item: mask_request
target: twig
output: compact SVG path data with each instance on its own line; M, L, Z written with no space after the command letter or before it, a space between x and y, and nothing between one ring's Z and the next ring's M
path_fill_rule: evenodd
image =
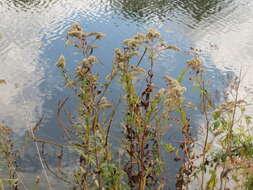
M110 117L109 123L107 127L106 134L105 146L106 148L108 144L108 140L109 134L113 120L116 113L116 111L121 101L121 97L120 97L117 104L112 112L111 116Z
M138 67L140 64L145 55L147 51L147 49L146 47L141 57L137 63L136 66Z
M65 98L61 103L59 100L57 111L57 120L60 126L63 130L65 135L67 136L68 140L72 139L71 138L70 134L68 133L70 132L68 128L66 127L64 123L61 119L60 114L63 107L69 98L68 96L67 98Z

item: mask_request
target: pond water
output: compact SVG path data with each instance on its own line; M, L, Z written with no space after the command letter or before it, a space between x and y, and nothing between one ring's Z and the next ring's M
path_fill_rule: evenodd
M253 84L251 73L253 66L253 1L247 0L125 0L0 0L0 79L5 79L8 84L0 86L0 121L13 128L16 133L22 136L27 128L44 116L42 131L49 138L57 137L59 133L55 128L55 112L58 101L69 95L68 91L64 89L62 77L55 66L55 62L61 54L65 55L72 69L78 59L78 55L70 48L65 48L64 43L67 30L73 23L79 23L88 31L98 31L106 34L107 38L98 43L102 47L94 53L106 64L97 67L98 71L109 72L114 49L121 46L122 41L139 32L144 32L151 28L157 29L168 42L186 50L190 47L203 49L203 58L208 77L214 81L214 86L221 87L220 77L229 73L237 75L241 68L245 74L243 84L250 88ZM160 76L167 74L176 76L184 66L185 61L190 57L173 52L161 56L154 70ZM194 99L194 95L189 94L190 98ZM73 109L70 102L69 108Z

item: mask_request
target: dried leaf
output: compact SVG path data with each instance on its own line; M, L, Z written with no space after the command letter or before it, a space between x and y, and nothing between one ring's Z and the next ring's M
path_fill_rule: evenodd
M102 109L111 108L113 105L108 101L106 97L102 97L101 101L99 103L99 107Z

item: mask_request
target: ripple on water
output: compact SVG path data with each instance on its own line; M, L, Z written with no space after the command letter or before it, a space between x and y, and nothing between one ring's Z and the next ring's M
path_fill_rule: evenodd
M120 14L125 18L123 19L128 19L132 21L136 21L144 23L156 23L158 19L163 22L163 21L167 22L169 19L173 22L177 22L180 24L184 24L191 28L195 28L201 20L208 18L211 15L218 13L231 3L234 0L220 0L210 1L190 0L192 1L186 0L151 0L145 1L123 0L111 0L111 6L116 13L120 15Z
M47 44L56 39L61 38L64 33L71 24L78 22L83 22L83 20L91 24L97 22L103 23L105 24L111 21L108 17L111 13L109 6L109 1L105 0L104 1L90 0L85 1L81 0L22 0L3 0L3 6L0 8L8 14L11 13L11 17L20 22L24 22L27 17L32 26L31 28L40 29L40 35L43 35L43 39L47 42L44 43Z
M101 1L91 0L84 1L82 0L25 0L3 0L0 4L0 58L1 62L0 67L0 78L6 79L9 85L1 86L1 91L6 92L0 94L0 120L15 128L18 132L27 126L26 120L22 111L27 109L30 113L28 121L36 121L36 113L41 112L44 99L39 87L43 81L48 80L48 76L43 69L41 58L42 52L42 44L46 45L64 36L67 30L73 23L86 21L91 24L98 21L106 23L111 21L108 18L110 11L103 11L108 7L108 3L101 3ZM23 99L29 101L29 104L25 105ZM11 121L20 121L18 125ZM51 94L50 90L45 93ZM25 95L29 93L29 97Z
M22 74L22 65L25 61L26 67L40 67L39 63L40 61L42 43L46 45L64 37L66 32L70 25L77 22L93 27L93 24L99 27L107 25L114 28L113 22L120 26L117 35L123 38L129 37L129 32L133 33L147 27L154 27L161 28L161 25L170 25L170 23L176 23L175 28L171 28L176 34L179 30L179 27L184 27L189 39L199 44L206 43L205 49L209 46L210 42L221 41L225 44L230 44L230 38L234 39L241 29L240 27L244 27L242 35L248 38L251 28L252 22L246 21L247 24L242 25L243 21L252 16L244 13L249 5L250 0L246 0L242 2L238 0L209 0L205 1L197 0L146 0L142 1L134 0L0 0L0 59L5 61L6 66L11 68L13 61L10 55L21 56L16 67L20 66L21 70L13 70ZM247 45L243 45L240 41L234 43L245 50L243 51L244 58L238 54L234 53L234 55L239 55L241 61L250 62L252 52L247 52L253 45L246 40L242 41ZM221 56L223 60L224 54L228 48L224 47ZM230 52L240 52L236 47ZM176 37L180 38L184 34L180 33ZM241 12L235 11L240 7ZM44 75L43 70L40 74ZM245 29L246 25L249 29ZM181 43L188 43L184 41Z
M38 12L51 6L59 0L4 0L4 3L2 4L6 4L9 8L14 9L19 12L23 11L28 12Z
M8 52L8 44L9 44L7 39L6 36L5 37L3 31L2 33L3 29L2 31L0 27L1 34L0 32L0 57L2 53L3 55L7 50Z
M208 49L211 43L218 43L216 52L207 54L211 55L206 59L209 65L212 61L214 66L210 70L209 75L216 68L215 72L219 74L225 71L234 71L239 68L238 63L253 65L253 40L252 36L253 30L253 19L252 0L198 0L0 0L0 79L7 79L7 85L0 86L0 122L5 121L12 127L22 134L27 125L39 119L42 113L48 111L44 101L60 94L55 91L58 82L54 73L48 73L47 67L54 68L54 60L62 50L57 43L64 37L67 30L71 24L78 22L85 26L95 26L112 33L110 39L111 47L116 46L120 43L118 38L124 39L136 32L142 31L147 27L154 27L161 28L163 24L167 26L176 23L174 28L170 28L178 42L174 44L184 48L191 41L199 48ZM168 55L162 55L161 59L166 60L156 68L158 73L174 74L178 67L182 67L183 60L179 60L175 52ZM52 48L45 45L55 41L53 53L48 51ZM50 110L54 109L55 99L48 102ZM103 55L108 56L111 52L109 47ZM253 78L251 77L247 80L252 84ZM44 86L43 82L48 83L50 87ZM180 31L182 26L185 30L184 33ZM51 133L55 129L50 129L47 133ZM47 47L42 49L42 43ZM213 80L218 79L212 75ZM115 27L115 23L120 27Z

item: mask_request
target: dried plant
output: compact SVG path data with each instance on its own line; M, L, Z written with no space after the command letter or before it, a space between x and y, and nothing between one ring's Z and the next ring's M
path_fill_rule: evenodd
M98 32L87 32L78 24L74 24L68 32L66 44L76 47L82 54L82 60L76 65L74 73L68 70L68 64L64 56L60 56L56 64L65 80L65 86L73 91L73 96L78 100L77 111L71 114L65 111L64 107L69 98L59 102L57 113L57 120L64 133L62 143L41 139L36 136L41 119L32 130L31 139L41 146L39 153L42 165L56 178L65 183L67 189L82 190L158 190L168 189L170 179L166 179L166 173L171 172L164 169L169 163L163 157L168 154L181 164L175 180L175 189L180 190L197 189L201 190L226 189L252 189L253 181L252 117L245 111L249 104L244 100L239 99L241 77L230 79L230 94L231 98L215 104L211 92L208 88L209 84L205 78L205 72L198 53L202 51L193 47L190 51L183 51L172 44L166 44L157 30L151 29L146 33L138 34L123 42L123 47L115 49L111 72L103 79L94 69L94 64L101 64L101 60L95 56L96 42L107 36ZM10 130L0 124L0 168L7 170L3 174L9 177L0 177L0 190L8 188L19 190L22 184L17 171L16 156ZM164 89L154 83L156 75L155 70L157 57L164 51L175 51L192 56L176 79L170 76L162 76L164 80ZM201 150L197 151L198 142L191 133L193 117L189 114L192 109L197 109L203 116L203 139L200 140ZM200 106L196 106L185 98L186 88L182 85L183 81L187 80L186 75L199 93ZM113 82L118 82L121 88L122 95L113 98L117 101L109 101L108 91ZM176 125L182 137L177 144L172 140L165 139L170 133L170 125ZM77 156L70 170L63 166L66 150ZM52 166L48 161L49 147L54 147L56 151L56 166ZM116 139L111 132L112 127L120 128L122 132L121 138L116 138L120 146L116 146L111 142ZM36 184L41 182L38 176L35 181ZM5 80L0 80L0 84L7 84ZM123 114L118 105L123 105ZM122 118L116 118L121 112ZM196 181L199 185L195 186Z

